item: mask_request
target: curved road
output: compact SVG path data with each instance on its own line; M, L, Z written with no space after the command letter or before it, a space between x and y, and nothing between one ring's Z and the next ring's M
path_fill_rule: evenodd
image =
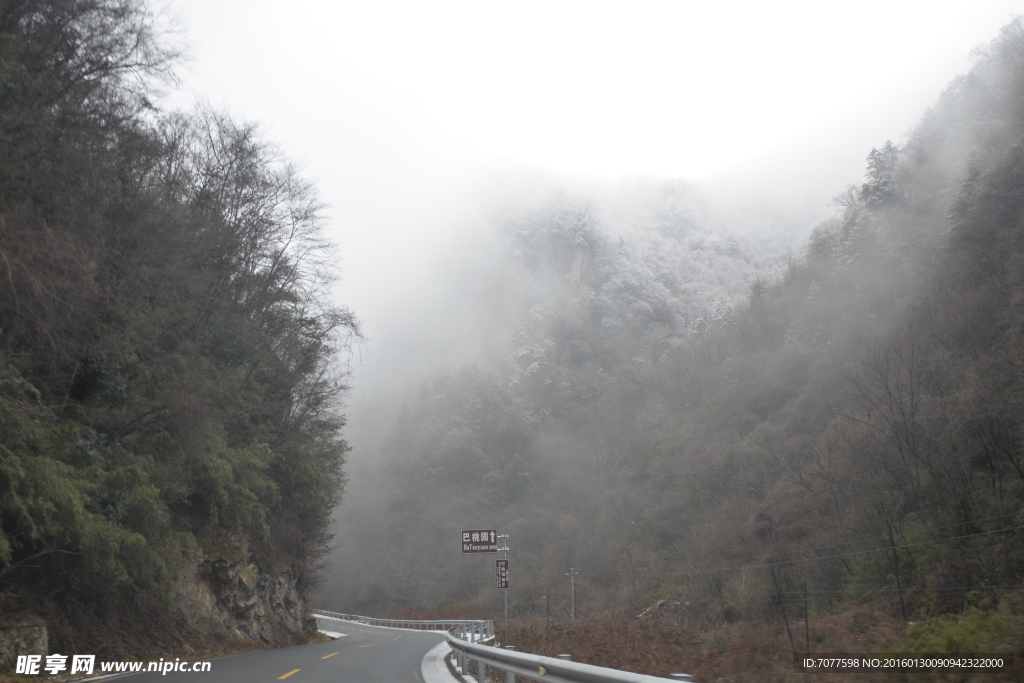
M240 654L212 660L210 672L171 672L166 675L154 672L120 675L118 679L130 678L133 683L273 683L281 679L290 683L456 683L456 679L449 674L442 658L450 649L440 645L445 639L442 632L405 630L370 626L355 622L318 618L318 623L323 629L345 633L346 637L327 642ZM112 676L102 679L108 681L116 678Z

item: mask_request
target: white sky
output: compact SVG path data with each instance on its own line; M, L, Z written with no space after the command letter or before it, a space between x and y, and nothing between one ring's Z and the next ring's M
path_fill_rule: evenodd
M927 103L956 71L966 68L968 50L990 37L1024 4L997 0L910 2L532 2L274 2L223 0L163 0L181 14L194 59L185 83L196 93L266 123L286 146L311 159L326 151L349 157L369 151L405 158L421 155L451 162L506 160L555 170L607 174L637 172L694 178L732 167L824 126L865 103L881 106L893 98Z
M192 57L182 74L185 90L171 99L180 105L197 98L263 125L266 134L316 182L330 210L332 236L341 245L345 280L338 293L364 321L371 360L362 374L369 383L374 365L398 363L406 348L388 340L430 322L417 314L425 300L445 295L430 276L455 265L438 256L461 238L451 229L474 182L497 169L538 169L546 172L605 176L663 175L721 183L727 177L780 195L790 191L817 206L859 177L867 151L889 138L899 139L954 76L970 68L969 50L993 38L1014 12L1024 12L1024 0L808 2L490 2L382 1L154 0L180 19ZM434 334L439 349L448 343Z

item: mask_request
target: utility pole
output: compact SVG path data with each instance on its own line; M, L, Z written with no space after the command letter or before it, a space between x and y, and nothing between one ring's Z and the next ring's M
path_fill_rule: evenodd
M575 577L579 572L573 568L570 568L569 572L566 575L570 577L571 581L571 611L572 619L575 620L575 594L574 581Z
M502 547L497 550L503 552L503 559L507 559L509 550L507 540L508 542L509 534L501 534L496 537L499 539L504 539L502 543ZM504 628L507 629L508 611L508 591L507 589L503 591L504 599Z
M809 606L807 586L807 582L806 579L803 583L804 602L805 610L805 640L806 652L810 652L809 639Z

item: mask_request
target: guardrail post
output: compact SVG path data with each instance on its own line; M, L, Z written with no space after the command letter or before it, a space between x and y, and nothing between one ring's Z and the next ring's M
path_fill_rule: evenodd
M480 660L476 660L477 676L477 683L486 683L485 672L486 667L484 663Z
M510 671L505 671L505 683L516 683L516 677L514 673ZM504 649L515 651L515 646L510 645L506 645Z
M459 668L461 674L465 675L467 671L465 654L461 650L457 650L457 665ZM465 625L460 625L457 635L460 639L465 640Z

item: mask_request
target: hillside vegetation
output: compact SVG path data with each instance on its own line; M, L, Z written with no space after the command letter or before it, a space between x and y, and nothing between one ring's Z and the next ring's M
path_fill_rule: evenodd
M956 79L901 143L887 142L869 153L864 182L838 195L836 216L815 228L801 255L774 270L751 244L710 239L697 220L662 197L629 232L605 218L599 201L565 196L498 221L514 283L502 305L515 312L504 361L438 374L411 397L380 456L381 498L372 516L363 509L340 518L354 542L378 549L356 562L344 547L322 599L350 611L396 611L455 604L493 615L501 608L488 559L458 556L459 529L496 527L512 535L510 610L523 629L550 608L556 621L569 615L569 567L577 569L577 613L591 619L623 609L633 615L662 598L678 626L715 640L723 630L765 626L774 648L858 647L856 642L828 639L848 627L892 636L873 645L931 652L1022 652L1021 582L1024 577L1024 24L1017 20L980 52L970 74Z
M333 359L359 331L351 312L328 303L325 290L331 279L314 190L252 128L207 109L169 114L153 108L158 86L173 84L174 51L159 37L148 7L138 0L13 0L0 4L0 616L45 618L53 651L137 657L177 643L226 634L274 642L302 637L314 567L326 548L328 515L342 494L345 452L336 404L345 387L345 368Z

